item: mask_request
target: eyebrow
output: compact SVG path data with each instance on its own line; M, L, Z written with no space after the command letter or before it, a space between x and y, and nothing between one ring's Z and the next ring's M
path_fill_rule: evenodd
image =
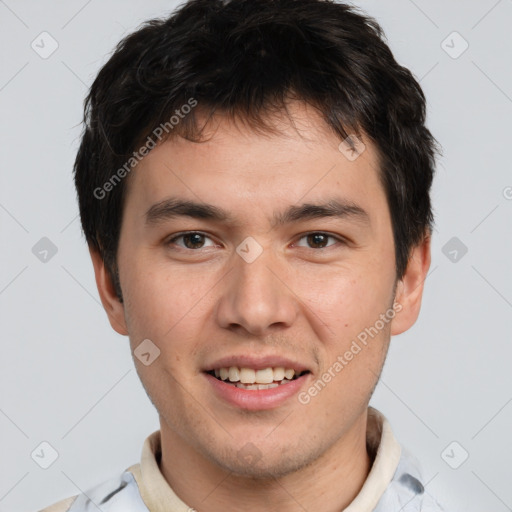
M370 218L367 212L355 203L337 198L334 198L322 203L306 203L299 205L292 205L282 212L274 212L272 220L272 228L292 223L314 219L332 217L343 219L348 218L370 225ZM147 225L156 225L177 217L184 217L236 224L236 220L228 211L214 205L171 197L152 205L145 214L145 221Z

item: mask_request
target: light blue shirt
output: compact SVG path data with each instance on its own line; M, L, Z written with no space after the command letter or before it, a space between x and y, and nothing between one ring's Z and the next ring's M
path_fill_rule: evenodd
M367 446L375 455L369 474L361 490L351 503L343 512L446 512L426 490L418 462L411 454L401 447L393 434L389 423L383 415L373 407L368 407ZM40 512L130 512L195 512L192 508L185 504L174 492L162 475L159 468L159 460L161 453L160 430L150 435L145 441L140 464L135 464L118 476L91 488L84 493L57 503Z

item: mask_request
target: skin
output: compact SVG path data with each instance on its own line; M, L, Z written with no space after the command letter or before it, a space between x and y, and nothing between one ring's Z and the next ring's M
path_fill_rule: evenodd
M262 135L217 114L207 133L211 140L200 144L176 138L164 142L143 159L129 178L118 252L119 275L124 302L118 301L100 255L91 249L98 291L113 328L122 335L129 335L132 352L145 339L150 339L162 352L149 367L133 358L145 390L159 412L162 444L161 472L183 502L199 511L225 511L242 502L244 511L295 511L299 509L333 512L344 509L359 492L372 466L365 442L368 404L384 363L391 336L399 334L415 324L420 308L423 285L430 263L430 237L413 249L405 275L397 283L392 227L384 190L378 178L377 154L373 145L365 138L366 150L351 162L338 149L339 141L313 109L297 102L289 106L296 130L283 115L273 119L281 134ZM277 354L304 363L312 370L305 390L346 352L357 335L392 307L395 300L402 310L307 404L300 403L295 395L280 407L256 412L237 408L218 398L200 370L221 357L236 354ZM272 215L294 204L324 202L335 196L353 202L368 213L368 223L352 217L309 219L272 228ZM226 209L237 221L233 223L178 217L150 226L144 221L148 208L170 196L212 204ZM251 235L264 250L256 260L249 264L235 252L238 245ZM248 463L240 456L249 441L257 449L256 461ZM205 238L170 240L184 231L201 231ZM307 234L320 232L338 238L308 239Z

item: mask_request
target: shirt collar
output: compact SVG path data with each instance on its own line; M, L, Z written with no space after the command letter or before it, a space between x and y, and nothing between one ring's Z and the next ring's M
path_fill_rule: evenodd
M389 423L382 413L370 406L368 412L366 441L368 452L373 461L369 474L360 492L343 512L372 512L391 481L396 470L401 456L401 449L400 445L394 436ZM161 455L161 446L160 429L147 436L142 451L141 462L126 469L134 475L142 498L150 512L191 512L191 508L184 503L175 493L162 475L159 466L159 462Z

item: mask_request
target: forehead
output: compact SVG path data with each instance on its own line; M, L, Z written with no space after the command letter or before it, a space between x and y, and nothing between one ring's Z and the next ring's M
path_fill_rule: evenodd
M312 107L297 102L288 106L290 117L282 113L271 118L276 133L259 133L240 122L236 122L221 115L214 116L204 133L204 142L192 142L179 137L171 138L154 149L137 165L129 178L125 207L136 207L139 214L168 197L182 197L195 202L212 204L255 215L255 207L267 213L278 203L317 202L335 194L352 202L352 198L367 196L370 205L382 207L383 190L379 179L378 156L374 145L364 137L351 137L361 154L351 153L349 144L344 144Z

